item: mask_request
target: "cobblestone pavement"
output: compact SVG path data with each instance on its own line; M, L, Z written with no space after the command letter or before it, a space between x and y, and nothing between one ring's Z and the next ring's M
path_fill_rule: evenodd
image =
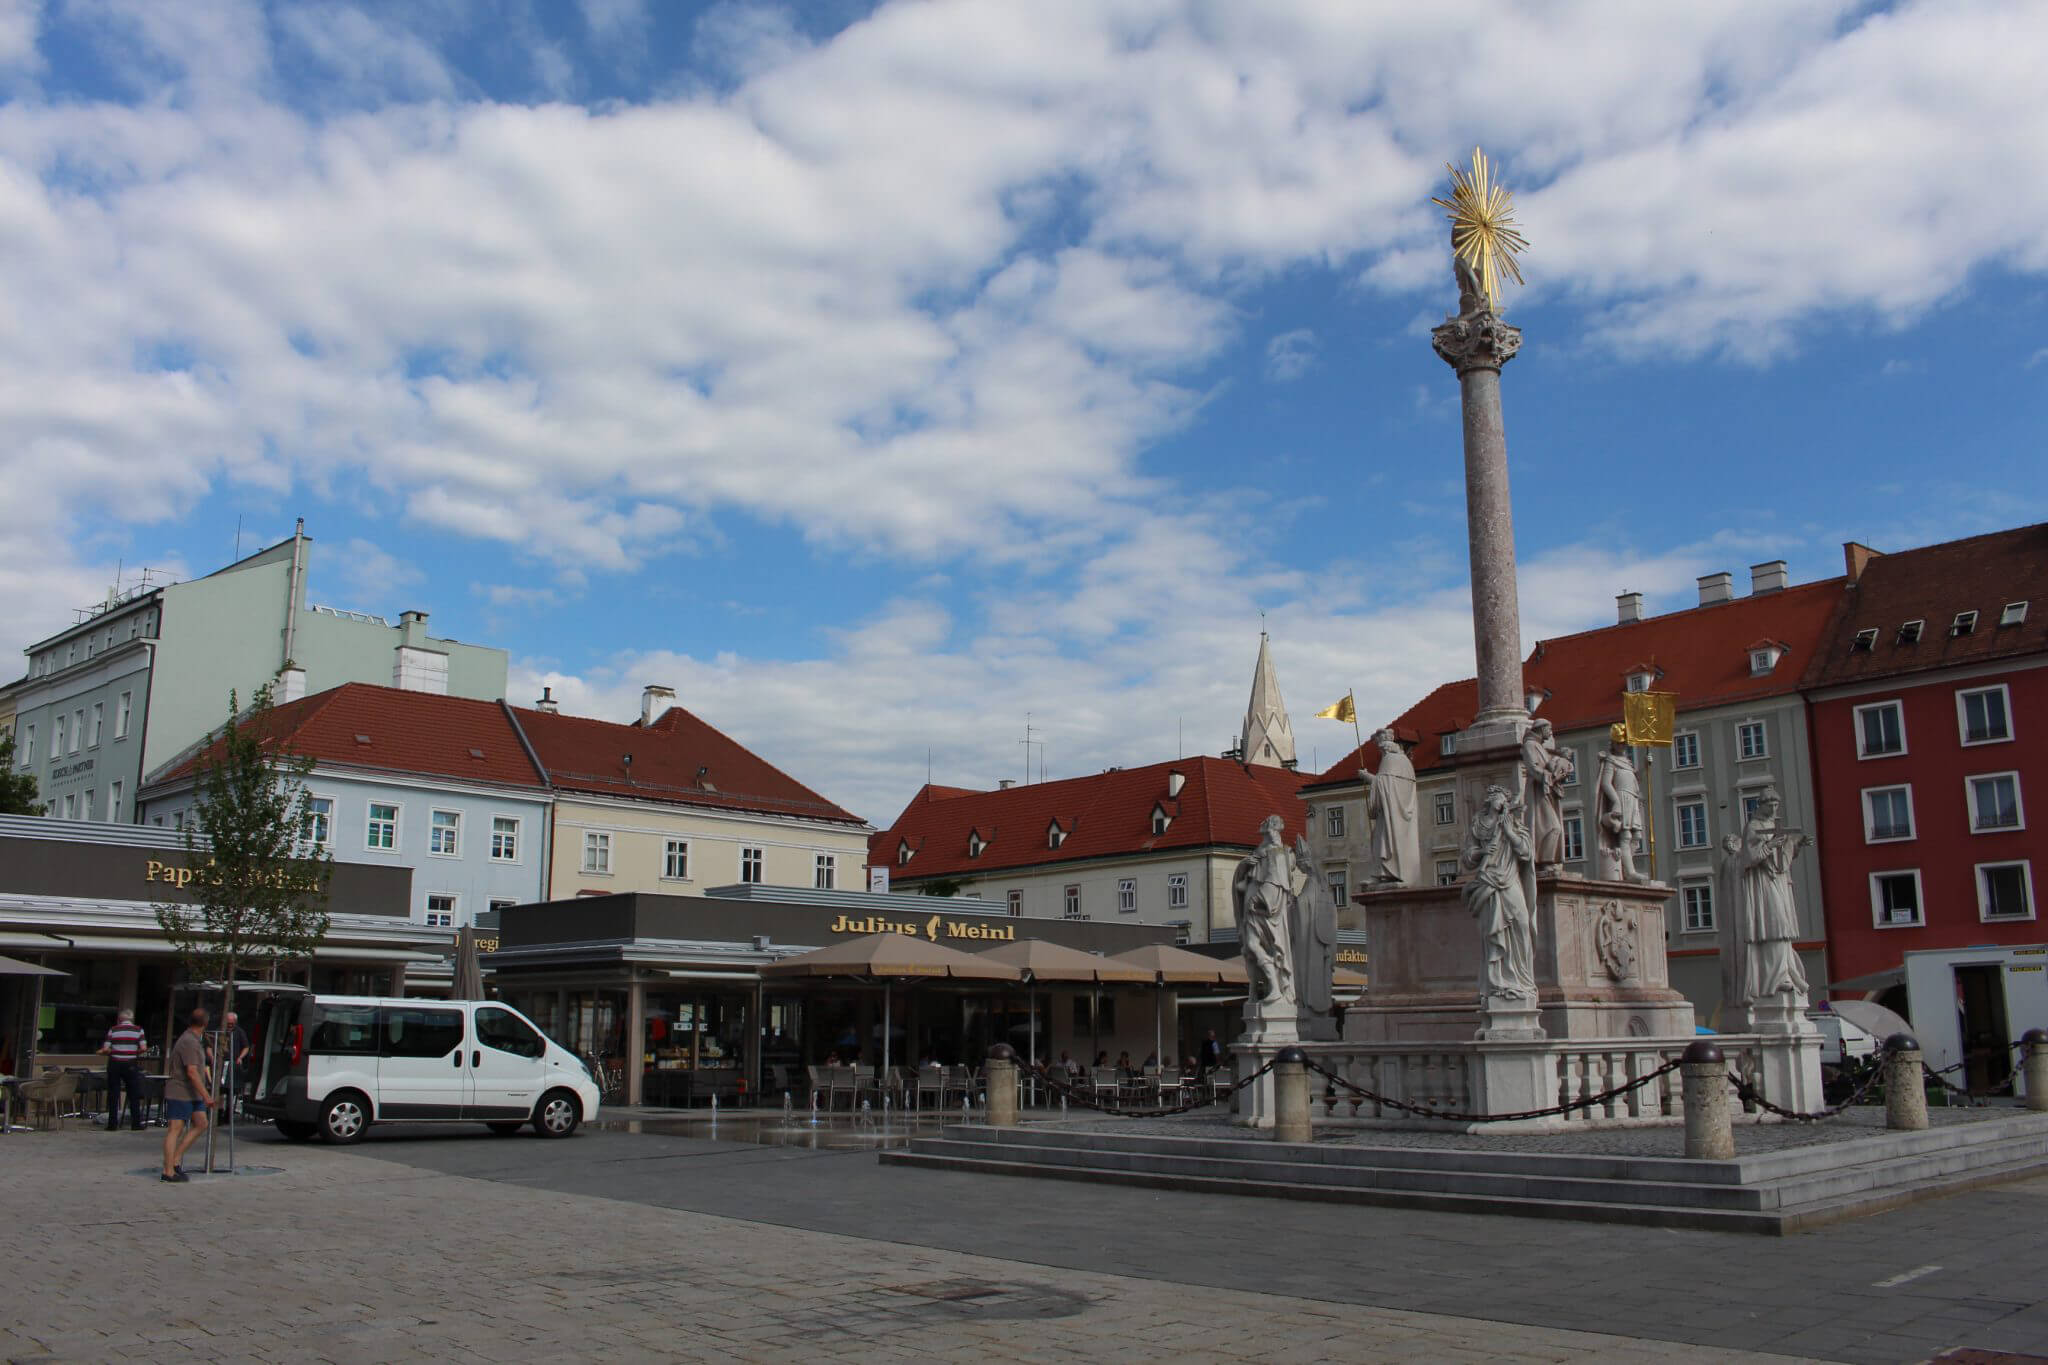
M12 1361L504 1361L618 1358L669 1360L949 1359L1066 1360L1626 1361L1700 1358L1696 1346L1056 1268L446 1174L375 1158L376 1142L349 1151L252 1141L242 1155L280 1171L161 1185L150 1169L157 1136L74 1131L0 1141L10 1215L0 1233L9 1312L0 1321L0 1357ZM559 1143L468 1137L474 1152L508 1151L561 1166L620 1159L618 1144L662 1140L596 1135ZM1716 1350L1715 1360L1787 1360Z

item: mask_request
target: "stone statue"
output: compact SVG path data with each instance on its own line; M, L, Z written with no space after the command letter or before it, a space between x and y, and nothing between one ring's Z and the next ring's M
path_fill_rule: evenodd
M1521 745L1525 778L1523 805L1528 812L1529 831L1538 868L1553 869L1561 865L1564 858L1564 831L1561 787L1574 768L1573 759L1557 749L1550 720L1533 719L1525 733Z
M1337 903L1326 879L1315 865L1306 838L1297 836L1293 851L1295 880L1298 886L1294 899L1291 944L1300 1016L1304 1037L1320 1035L1334 1041L1333 984L1338 927Z
M1643 805L1639 779L1630 757L1623 727L1617 724L1611 728L1609 750L1600 756L1597 795L1598 876L1607 881L1646 882L1649 878L1635 867L1635 854L1644 834Z
M1753 1024L1746 983L1750 943L1741 928L1737 907L1741 899L1740 838L1734 834L1724 834L1718 843L1713 888L1721 972L1722 1004L1714 1025L1720 1033L1748 1032Z
M1462 861L1472 872L1462 898L1478 923L1485 952L1479 983L1482 1007L1496 1000L1526 1004L1536 1000L1533 909L1535 902L1533 851L1529 836L1505 790L1497 785L1489 787L1468 834Z
M1383 728L1374 736L1380 755L1377 771L1367 776L1370 831L1368 854L1368 876L1381 885L1418 885L1421 879L1422 859L1416 776L1413 764L1390 728Z
M1788 1022L1802 1018L1809 1001L1809 985L1796 950L1799 922L1790 882L1791 865L1799 850L1812 843L1810 836L1778 827L1781 802L1775 787L1766 787L1745 822L1738 846L1729 856L1728 878L1734 897L1730 909L1735 921L1735 935L1743 945L1737 1003L1761 1015L1767 1008Z
M1261 842L1254 851L1240 862L1232 881L1241 949L1252 982L1247 1017L1253 1013L1252 1006L1284 1007L1290 1021L1298 1000L1292 964L1291 935L1294 866L1291 854L1280 838L1284 823L1279 815L1271 815L1261 824Z

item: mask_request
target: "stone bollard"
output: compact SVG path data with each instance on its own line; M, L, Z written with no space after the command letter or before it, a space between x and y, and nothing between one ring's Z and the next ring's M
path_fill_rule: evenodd
M1276 1059L1274 1096L1275 1112L1273 1141L1305 1144L1313 1139L1306 1055L1298 1046L1281 1050Z
M1019 1079L1016 1052L1008 1043L996 1043L989 1052L986 1065L987 1081L987 1123L993 1127L1013 1127L1019 1125Z
M1685 1155L1688 1159L1729 1160L1735 1157L1731 1115L1731 1099L1727 1067L1723 1053L1715 1043L1699 1039L1688 1046L1681 1058L1681 1067L1685 1132Z
M1922 1053L1919 1043L1910 1034L1900 1033L1889 1036L1885 1042L1886 1125L1888 1129L1914 1131L1927 1129L1929 1125L1927 1111Z
M2022 1035L2024 1047L2024 1080L2026 1108L2032 1111L2048 1111L2048 1029L2034 1028Z

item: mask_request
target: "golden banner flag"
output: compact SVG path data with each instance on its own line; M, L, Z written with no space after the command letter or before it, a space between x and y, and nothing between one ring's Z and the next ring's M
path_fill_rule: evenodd
M1348 695L1336 703L1316 713L1314 718L1336 720L1342 722L1355 722L1356 716L1354 700L1352 695Z
M1676 693L1646 691L1623 694L1623 727L1627 744L1667 747L1673 744Z

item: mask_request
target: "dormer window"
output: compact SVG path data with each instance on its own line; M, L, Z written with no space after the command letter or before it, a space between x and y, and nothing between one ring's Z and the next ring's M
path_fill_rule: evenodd
M1536 713L1543 702L1549 695L1548 691L1532 688L1525 693L1525 705L1527 713L1532 715Z
M1764 644L1753 647L1749 652L1750 670L1751 676L1762 676L1772 672L1784 651L1775 644Z
M988 843L975 831L970 833L968 844L968 857L973 858L978 858L986 847Z
M1973 610L1956 613L1949 633L1953 637L1967 636L1974 633L1977 621L1978 613Z
M1440 740L1440 755L1447 757L1454 755L1457 751L1457 735L1453 733L1443 735Z
M2017 626L2025 623L2029 602L2024 600L2007 603L2002 610L1999 622L2000 627Z
M1062 844L1067 834L1061 827L1056 818L1049 824L1047 836L1047 847L1051 849L1058 849Z
M1924 619L1916 619L1902 623L1897 636L1897 643L1903 645L1917 644L1921 640L1925 624Z
M907 840L899 841L899 847L897 853L897 865L906 865L913 856L914 851Z
M1640 693L1649 691L1653 680L1652 674L1646 671L1637 671L1627 675L1625 683L1625 691L1632 693Z
M1162 805L1155 805L1151 817L1151 833L1156 836L1165 834L1170 826L1172 818Z
M1867 628L1858 631L1851 648L1853 652L1872 652L1879 632L1876 628Z

